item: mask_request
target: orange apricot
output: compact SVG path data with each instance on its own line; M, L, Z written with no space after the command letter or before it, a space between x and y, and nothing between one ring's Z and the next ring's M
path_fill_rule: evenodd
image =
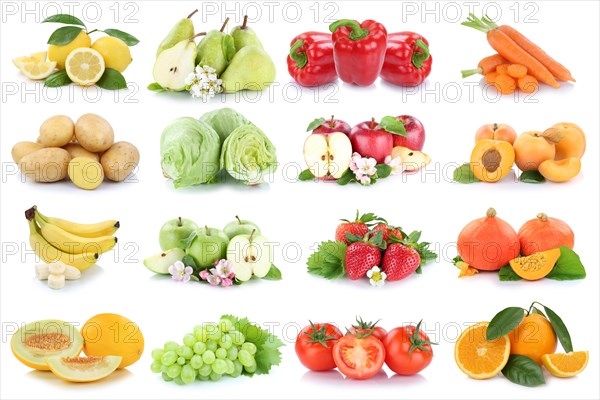
M517 136L516 132L513 128L506 124L499 123L494 123L492 124L487 124L480 127L476 133L475 140L477 142L483 139L487 139L505 141L513 144Z
M550 159L543 162L539 165L539 171L542 176L548 180L554 182L564 182L569 180L578 175L581 169L581 160L577 157L572 157L561 160L556 160Z
M533 170L537 170L540 164L544 161L554 159L555 155L555 145L542 132L536 131L530 131L522 134L518 137L513 144L515 155L515 162L521 171Z
M581 158L585 152L586 146L586 138L582 129L574 123L562 122L552 126L552 128L557 129L563 137L560 140L555 146L556 150L555 159L560 160L573 157Z
M477 142L472 152L470 160L470 167L474 175L480 180L486 182L496 182L503 178L511 171L515 158L515 153L512 146L509 142L496 140L483 139Z

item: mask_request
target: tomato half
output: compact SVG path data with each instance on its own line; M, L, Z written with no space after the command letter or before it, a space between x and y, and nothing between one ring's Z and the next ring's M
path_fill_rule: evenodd
M429 337L419 329L421 322L416 326L408 326L396 328L389 332L383 342L386 350L385 362L391 370L400 375L413 375L419 373L431 363L433 355L431 344L436 344L429 341Z
M372 377L378 373L382 368L385 358L385 349L381 341L372 335L361 338L351 334L347 334L338 341L333 350L333 357L336 365L340 371L346 376L353 379L367 379Z
M327 323L323 324L311 324L301 330L296 340L295 347L296 353L301 363L307 368L314 371L324 371L337 368L333 357L333 350L334 346L342 336L341 332L336 326Z

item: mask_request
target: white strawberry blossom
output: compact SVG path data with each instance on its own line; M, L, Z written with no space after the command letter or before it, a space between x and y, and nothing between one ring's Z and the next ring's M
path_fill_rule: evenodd
M384 285L387 277L386 273L381 271L379 267L378 266L374 266L367 272L367 276L371 282L369 283L373 286L379 287Z

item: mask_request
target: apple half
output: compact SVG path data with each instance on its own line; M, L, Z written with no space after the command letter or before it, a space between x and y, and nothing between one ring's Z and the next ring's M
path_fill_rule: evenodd
M313 134L308 137L304 144L304 158L309 170L316 178L328 180L334 180L340 178L348 168L350 164L352 156L352 145L347 135L341 132L335 132L327 135L319 134Z
M229 243L227 250L227 259L232 262L234 274L236 279L243 282L248 281L253 275L261 279L269 273L273 259L273 247L266 237L259 235L254 232L249 235L239 235L234 237Z

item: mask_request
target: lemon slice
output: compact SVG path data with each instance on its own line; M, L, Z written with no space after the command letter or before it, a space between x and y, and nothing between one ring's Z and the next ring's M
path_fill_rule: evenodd
M65 62L66 72L70 79L74 82L82 86L89 86L95 84L102 76L105 70L105 66L104 59L98 51L90 48L79 48L72 51L68 56Z
M53 73L56 68L56 62L51 62L39 61L37 62L30 62L22 63L18 64L19 69L24 75L30 79L35 80L39 80L47 78L51 74Z
M18 68L21 69L19 64L22 64L34 62L41 62L46 61L46 54L48 54L44 51L40 51L42 52L37 52L32 54L28 56L24 56L18 57L12 60L13 64Z

